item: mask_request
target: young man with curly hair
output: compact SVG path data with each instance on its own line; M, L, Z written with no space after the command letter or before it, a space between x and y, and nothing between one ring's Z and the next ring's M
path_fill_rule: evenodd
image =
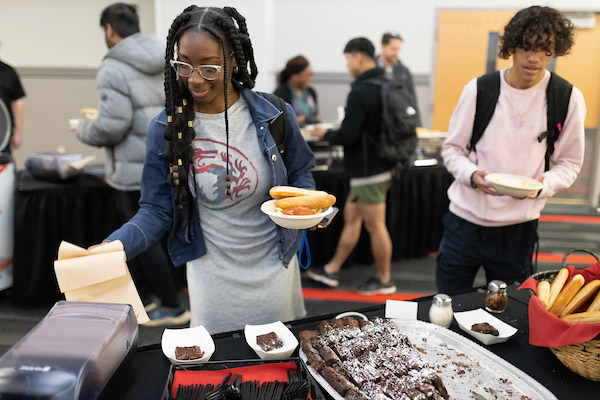
M546 7L534 6L519 11L505 27L500 46L499 56L506 59L512 57L512 66L495 73L499 80L499 94L492 116L475 147L472 141L478 94L478 79L471 80L465 87L449 124L449 138L444 142L442 154L446 167L456 178L448 191L450 202L449 211L444 217L444 235L437 254L436 282L440 291L451 292L471 287L478 270L483 265L488 282L495 279L509 281L523 279L532 273L532 256L537 237L538 219L547 199L559 191L572 185L581 169L584 152L584 124L586 109L583 97L579 90L546 69L552 58L567 55L573 44L573 24L557 10ZM511 173L533 178L543 183L543 189L523 199L500 195L485 178L489 172ZM566 119L557 125L558 135L547 162L546 151L553 146L544 134L551 131L547 126L547 86L563 82L570 90L565 97L568 102Z

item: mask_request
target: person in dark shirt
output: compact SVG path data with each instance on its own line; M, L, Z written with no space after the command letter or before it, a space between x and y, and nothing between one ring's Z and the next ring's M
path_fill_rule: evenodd
M298 122L301 126L316 123L320 121L317 100L317 95L314 89L310 85L313 73L310 65L308 61L305 57L300 55L293 58L288 61L284 70L282 70L278 78L279 85L273 93L280 97L292 106L297 116Z
M391 280L391 265L392 243L386 224L386 196L391 184L392 175L390 171L391 167L377 156L382 120L383 108L380 91L380 86L370 81L383 80L385 76L385 70L377 66L374 59L375 47L367 38L356 38L349 41L344 50L350 75L355 78L347 100L345 117L339 129L325 132L318 127L313 134L320 139L324 139L330 143L344 145L344 165L346 173L350 178L350 192L344 206L344 226L334 256L325 266L315 267L307 270L307 277L333 287L339 285L339 271L359 240L363 223L369 234L371 246L377 269L377 274L355 288L360 294L387 294L396 292L396 287Z
M413 96L415 100L415 105L417 98L412 75L410 71L401 61L399 57L403 42L402 36L397 31L390 31L383 34L381 42L381 54L376 57L376 62L378 66L384 68L388 76L389 77L394 79L406 87Z
M11 120L12 132L10 143L0 150L2 152L11 152L11 149L18 149L22 143L22 134L24 114L24 104L23 100L25 94L18 75L12 67L0 60L0 98L4 103L8 111Z

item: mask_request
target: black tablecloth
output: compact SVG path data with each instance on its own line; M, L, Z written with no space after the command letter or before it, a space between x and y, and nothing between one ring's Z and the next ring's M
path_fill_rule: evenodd
M506 311L496 316L519 330L507 342L484 347L529 375L551 391L560 399L598 399L600 384L582 377L570 371L559 362L548 349L528 345L528 323L527 308L528 294L523 291L517 291L515 285L510 285L509 290L509 299ZM129 373L127 393L123 398L145 400L160 399L166 385L170 366L168 359L163 354L158 344L138 350ZM242 330L212 336L215 342L216 350L211 359L215 361L249 359L257 359L256 355L246 342ZM482 289L474 289L469 292L453 296L453 307L455 311L466 311L484 306L485 294ZM320 317L293 321L287 324L297 337L302 330L315 329L321 320L334 318L333 314ZM418 299L418 320L428 321L428 312L431 302L431 296ZM385 311L383 305L359 310L370 318L377 316L383 317ZM460 330L454 319L450 329L473 341L472 337ZM297 356L298 350L293 355Z
M114 207L116 192L96 177L85 175L65 183L55 183L37 180L28 171L20 171L17 176L17 186L15 202L15 227L13 263L14 269L14 293L16 302L21 305L50 305L60 297L53 270L59 244L63 240L85 247L99 242L121 225ZM442 217L448 207L446 191L453 179L443 166L411 168L395 179L388 195L387 220L393 243L393 260L420 257L436 250L443 232ZM334 194L338 199L339 214L328 228L308 233L313 264L326 263L332 256L343 225L343 207L348 191L348 182L340 164L334 164L330 170L313 172L318 188ZM370 247L367 235L363 235L350 260L371 263Z
M88 175L84 175L68 182L60 183L41 181L35 178L28 171L20 171L17 175L15 202L15 217L13 258L14 278L13 291L16 302L21 305L32 305L51 304L60 297L52 264L56 260L59 243L63 240L85 247L100 242L121 224L115 209L115 191L97 178Z
M428 167L415 167L404 172L394 179L387 198L387 225L393 244L392 260L422 257L437 249L443 233L442 217L447 210L449 202L446 192L453 180L452 176L442 165ZM313 265L323 264L331 259L343 226L343 208L349 191L348 180L340 164L335 164L327 171L313 172L317 188L333 194L337 197L337 206L341 210L328 228L308 233ZM360 240L348 262L372 263L372 258L368 236L364 230Z

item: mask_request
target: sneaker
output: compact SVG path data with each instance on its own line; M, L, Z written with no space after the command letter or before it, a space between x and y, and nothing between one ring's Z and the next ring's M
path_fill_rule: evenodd
M388 283L382 283L377 276L373 276L368 278L365 282L357 286L355 289L356 292L363 295L388 294L395 293L397 289L394 283L391 281Z
M306 270L306 274L310 279L324 284L330 287L335 287L339 286L339 273L330 273L325 270L323 266L316 266Z
M160 307L148 313L149 321L143 324L145 326L151 327L155 326L182 325L190 322L190 311L183 306L178 308Z

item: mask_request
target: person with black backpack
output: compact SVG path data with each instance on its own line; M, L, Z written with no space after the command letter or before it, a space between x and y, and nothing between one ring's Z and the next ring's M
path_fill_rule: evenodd
M344 169L350 180L350 191L343 209L344 217L344 226L333 258L324 266L316 266L306 271L308 277L332 287L339 286L339 271L359 240L363 223L370 236L371 247L377 269L377 274L355 288L360 294L387 294L396 292L396 287L391 278L391 265L392 243L386 224L386 195L391 185L393 165L380 156L383 118L382 83L385 79L385 70L377 66L374 59L375 47L367 38L356 38L349 41L344 50L349 72L355 79L347 99L345 117L339 129L326 131L315 130L314 135L331 143L344 146Z
M500 42L499 57L506 59L512 56L512 66L471 80L465 87L449 124L449 135L443 146L442 154L445 165L455 178L448 191L450 202L449 211L444 217L444 233L437 255L436 283L441 292L452 292L471 287L480 266L484 268L488 282L496 279L508 282L525 278L533 272L532 256L538 239L537 231L538 219L547 199L559 191L572 185L581 169L584 155L584 124L586 109L582 93L562 78L546 69L552 58L567 55L573 44L573 23L557 10L547 7L534 6L518 11L505 27ZM500 195L486 179L489 172L509 173L533 178L543 183L543 188L523 199Z

